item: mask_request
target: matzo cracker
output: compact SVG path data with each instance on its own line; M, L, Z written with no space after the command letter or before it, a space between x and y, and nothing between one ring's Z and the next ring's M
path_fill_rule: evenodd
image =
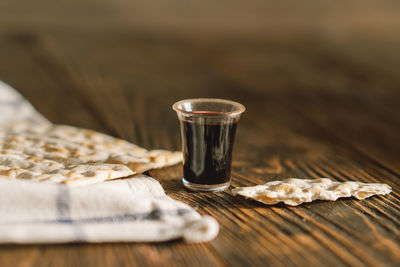
M72 184L90 183L119 178L153 169L178 164L182 159L181 152L173 152L162 150L154 150L150 151L123 140L90 130L70 126L45 124L35 125L23 122L13 124L1 129L0 136L0 177L5 177L19 179L44 180Z
M278 204L276 203L282 202L288 205L295 206L316 200L327 200L334 201L342 197L349 197L353 196L359 199L364 199L374 195L380 195L389 194L391 191L391 187L385 184L371 183L364 183L352 181L344 182L334 182L328 178L312 179L306 179L291 178L281 181L272 181L262 185L247 187L239 187L232 190L233 195L241 195L247 198L250 198L269 205Z

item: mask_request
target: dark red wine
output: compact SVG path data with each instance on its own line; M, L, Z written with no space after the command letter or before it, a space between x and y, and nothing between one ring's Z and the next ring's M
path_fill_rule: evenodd
M230 179L232 152L237 124L236 122L232 123L216 124L204 124L188 121L181 121L181 126L182 132L184 163L183 167L184 177L188 182L196 184L209 185L227 183Z

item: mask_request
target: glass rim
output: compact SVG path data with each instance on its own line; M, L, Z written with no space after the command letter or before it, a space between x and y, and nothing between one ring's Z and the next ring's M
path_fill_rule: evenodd
M190 115L204 116L211 115L209 114L203 113L199 113L195 111L188 111L181 108L179 106L184 103L191 102L198 102L221 103L228 104L236 107L237 108L233 111L219 112L213 115L220 115L224 116L229 115L238 115L242 113L246 110L245 106L235 101L225 99L215 98L193 98L191 99L187 99L181 100L173 104L172 108L177 112L179 112Z

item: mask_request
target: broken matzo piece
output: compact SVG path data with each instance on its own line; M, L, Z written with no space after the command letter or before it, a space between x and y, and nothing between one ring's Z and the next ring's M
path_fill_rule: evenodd
M335 182L327 178L313 179L306 179L290 178L282 181L272 181L262 185L247 187L239 187L232 190L233 195L239 195L259 201L268 205L272 205L281 202L291 206L295 206L316 200L327 200L334 201L342 197L349 197L353 196L359 199L364 199L374 195L383 195L391 193L391 187L386 184L370 183L364 183L352 181L344 182Z
M41 159L37 157L24 154L17 151L0 149L0 178L17 179L36 181L41 181L79 185L94 183L117 178L125 177L134 174L134 172L126 166L117 164L104 164L106 163L90 164L68 165L49 159Z

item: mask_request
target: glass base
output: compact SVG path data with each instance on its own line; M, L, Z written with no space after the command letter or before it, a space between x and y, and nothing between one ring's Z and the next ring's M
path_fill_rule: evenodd
M216 191L222 191L229 187L230 185L230 181L221 184L209 185L197 184L189 182L183 178L182 179L183 185L188 189L192 191L203 191L207 192Z

